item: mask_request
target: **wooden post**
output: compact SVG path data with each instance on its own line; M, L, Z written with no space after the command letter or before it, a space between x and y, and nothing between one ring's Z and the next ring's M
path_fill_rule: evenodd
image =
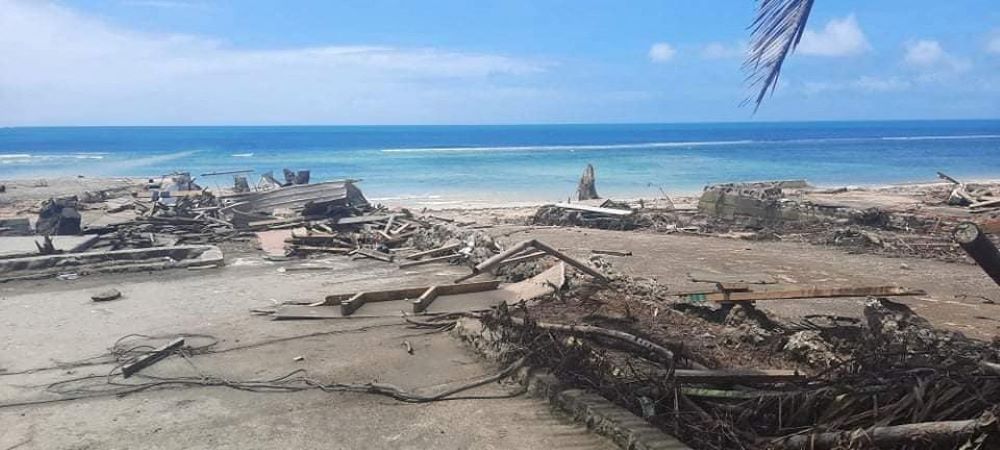
M977 224L970 222L963 222L958 225L954 232L954 238L972 259L1000 286L1000 252L991 240L982 231Z

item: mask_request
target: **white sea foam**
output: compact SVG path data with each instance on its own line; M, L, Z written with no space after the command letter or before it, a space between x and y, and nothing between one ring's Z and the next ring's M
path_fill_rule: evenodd
M81 153L59 154L30 154L26 153L6 154L0 154L0 160L7 161L15 160L36 161L56 160L65 159L103 159L107 153L89 152L79 152Z
M432 200L444 198L440 195L412 195L404 194L399 196L381 197L369 198L369 200L378 201L395 201L418 200Z
M706 146L737 145L755 143L751 140L735 140L731 141L693 141L661 142L626 144L610 144L560 145L518 146L474 147L441 147L419 148L401 148L383 149L382 152L391 153L430 152L480 152L503 151L536 151L569 150L595 150L641 148L660 148Z
M237 153L229 155L232 157L253 157L254 155L254 153L250 152L248 153Z
M1000 138L1000 135L992 134L983 134L979 135L946 135L914 136L890 137L883 137L882 140L899 141L928 140L950 140L973 139L996 139Z
M992 134L972 135L911 136L877 137L851 137L811 138L776 140L727 140L654 142L627 144L602 144L515 146L459 147L398 148L382 149L386 153L415 153L454 152L551 151L634 149L675 148L761 144L793 144L816 143L882 141L938 140L965 139L999 139L1000 135Z

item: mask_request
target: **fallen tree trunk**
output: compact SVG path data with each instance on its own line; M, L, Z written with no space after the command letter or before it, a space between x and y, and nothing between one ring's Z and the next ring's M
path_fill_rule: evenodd
M540 322L534 322L533 326L545 330L563 332L568 334L581 335L600 336L615 339L629 343L646 350L657 356L657 359L666 364L672 366L674 362L674 353L670 350L660 345L646 339L625 332L587 325L570 325ZM523 327L527 326L527 322L522 318L510 317L512 324Z
M963 222L957 226L954 232L954 238L972 259L992 278L994 282L1000 285L1000 252L990 239L982 231L977 224L970 222Z
M863 442L879 448L893 448L906 443L940 444L953 443L956 449L965 440L975 435L996 427L997 423L996 417L991 413L987 412L978 418L969 420L916 423L845 431L795 435L772 441L772 444L779 448L798 449L806 448L818 450L823 449L840 448L850 443Z

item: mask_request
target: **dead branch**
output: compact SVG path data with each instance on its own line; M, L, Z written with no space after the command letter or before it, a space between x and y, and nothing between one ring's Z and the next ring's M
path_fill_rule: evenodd
M978 418L967 420L915 423L894 426L874 427L858 430L795 435L773 441L777 447L793 449L806 448L817 450L835 448L849 442L866 442L878 448L894 448L902 443L958 442L997 426L997 419L992 413L987 412Z

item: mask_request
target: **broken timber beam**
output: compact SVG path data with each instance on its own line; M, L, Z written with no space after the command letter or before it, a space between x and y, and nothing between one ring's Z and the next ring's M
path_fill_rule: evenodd
M356 253L367 257L386 262L392 262L394 257L392 255L373 250L363 249L358 249Z
M804 379L803 374L797 371L789 370L710 370L676 369L673 374L679 382L713 384L767 383L794 381Z
M843 287L831 288L815 287L787 290L702 292L690 293L680 293L675 295L688 302L697 303L712 301L720 303L730 302L795 299L879 296L902 296L925 295L925 290L914 290L896 286L865 286L863 287Z
M425 259L414 261L410 261L404 262L399 264L399 268L405 268L422 265L438 262L444 261L448 261L457 258L465 256L456 252L452 254Z
M576 210L606 215L619 216L629 216L634 214L634 210L628 210L609 208L591 206L571 203L556 203L554 206L558 208Z
M777 448L800 449L811 449L816 450L838 448L845 442L864 442L876 448L897 448L905 444L917 445L921 448L938 448L937 444L953 444L955 448L959 448L960 444L979 433L987 432L997 426L997 418L989 411L975 419L950 421L913 423L853 430L797 434L771 441Z
M973 203L968 206L974 209L987 207L1000 206L1000 199L993 199L995 200L982 201Z
M1000 252L991 240L982 231L977 224L970 222L963 222L958 225L954 232L954 238L972 259L992 278L994 282L1000 285Z
M420 252L410 255L406 256L405 259L413 260L422 258L426 256L430 256L435 254L442 253L454 250L458 250L462 245L459 243L455 243L433 249Z
M139 371L165 358L183 346L185 342L184 338L182 337L174 340L150 353L140 356L133 361L122 365L121 369L124 378L128 378Z
M583 263L560 252L554 248L537 240L532 239L523 241L475 266L472 273L454 281L457 283L473 277L490 270L500 265L503 261L521 253L525 250L532 247L549 254L559 259L602 282L608 282L607 278L599 272Z
M543 251L538 251L536 252L526 252L517 256L511 258L500 262L498 266L503 266L522 262L537 259L543 256L547 255L547 253Z

